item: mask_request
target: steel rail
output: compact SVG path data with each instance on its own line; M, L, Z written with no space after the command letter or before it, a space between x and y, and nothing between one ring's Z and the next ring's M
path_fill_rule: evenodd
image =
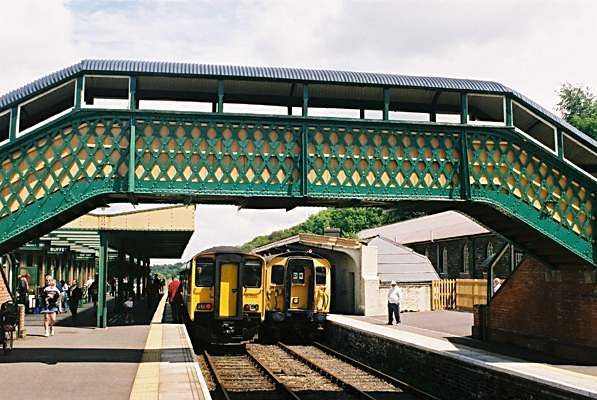
M326 353L352 365L364 370L372 375L389 383L423 398L431 400L441 400L440 398L416 388L408 384L381 371L371 367L357 360L338 352L337 351L318 342L314 341L313 345Z
M223 380L219 374L213 360L207 351L205 349L204 354L207 364L213 375L217 388L219 388L223 395L226 400L231 400L230 396L228 392L223 384Z
M297 400L301 400L301 398L291 389L284 383L267 367L260 362L249 349L246 349L246 353L250 359L254 362L259 369L260 369L273 380L276 385L277 389L287 395L290 399Z
M334 374L334 373L326 368L316 364L310 360L303 356L284 344L278 341L277 345L289 354L294 358L303 363L322 374L333 381L337 383L341 386L356 394L362 398L369 400L376 400L375 398L353 385Z

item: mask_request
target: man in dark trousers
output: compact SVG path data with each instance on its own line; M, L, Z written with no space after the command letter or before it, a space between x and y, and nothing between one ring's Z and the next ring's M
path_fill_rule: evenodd
M400 302L402 295L400 288L397 286L395 281L391 281L391 286L388 292L388 325L393 325L393 320L395 317L396 324L400 324Z
M171 307L173 320L176 324L182 322L182 307L183 301L181 292L182 286L181 288L180 282L177 276L173 276L172 280L168 286L168 299Z

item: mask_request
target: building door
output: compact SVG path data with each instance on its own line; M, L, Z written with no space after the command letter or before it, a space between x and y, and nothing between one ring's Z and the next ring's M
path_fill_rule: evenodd
M239 264L233 263L222 263L221 266L219 294L219 313L220 318L233 317L237 317L238 291L238 274Z

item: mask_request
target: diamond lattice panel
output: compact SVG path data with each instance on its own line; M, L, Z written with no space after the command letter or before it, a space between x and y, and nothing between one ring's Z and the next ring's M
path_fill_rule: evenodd
M459 136L457 132L433 132L426 130L347 128L337 128L322 126L310 126L308 132L308 172L309 194L342 195L348 194L367 197L393 198L397 199L401 196L435 196L447 198L459 197L461 193L457 189L460 185L458 170L460 161Z
M519 213L523 211L523 206L526 205L529 212L534 211L534 218L549 218L588 241L592 241L593 233L593 212L594 194L590 188L584 186L575 178L578 174L570 168L556 168L552 163L552 155L546 156L532 147L499 136L479 133L469 135L469 156L470 180L473 192L480 196L500 197L499 201L505 206L510 205Z
M70 191L75 184L88 185L98 180L110 180L127 175L128 141L128 128L126 123L116 120L78 120L65 127L50 129L45 133L20 143L17 148L2 156L0 160L2 167L2 192L0 196L0 219L16 214L55 193L60 192L67 197L74 197Z
M221 123L194 121L195 122L139 120L137 124L136 144L137 158L135 174L141 185L157 186L161 181L173 189L200 190L205 194L217 190L219 195L231 191L241 191L260 195L288 193L288 188L298 187L299 179L300 144L300 127L259 124Z

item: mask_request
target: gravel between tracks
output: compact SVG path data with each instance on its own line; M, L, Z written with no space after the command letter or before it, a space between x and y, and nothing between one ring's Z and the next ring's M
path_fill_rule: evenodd
M365 392L401 392L401 389L373 375L344 361L340 360L316 347L312 346L293 345L295 346L287 346L314 364L331 372L341 380L350 384Z
M333 382L294 358L282 349L275 345L269 345L249 344L247 349L258 361L278 377L278 379L295 392L335 392L339 395L343 392L342 388Z

